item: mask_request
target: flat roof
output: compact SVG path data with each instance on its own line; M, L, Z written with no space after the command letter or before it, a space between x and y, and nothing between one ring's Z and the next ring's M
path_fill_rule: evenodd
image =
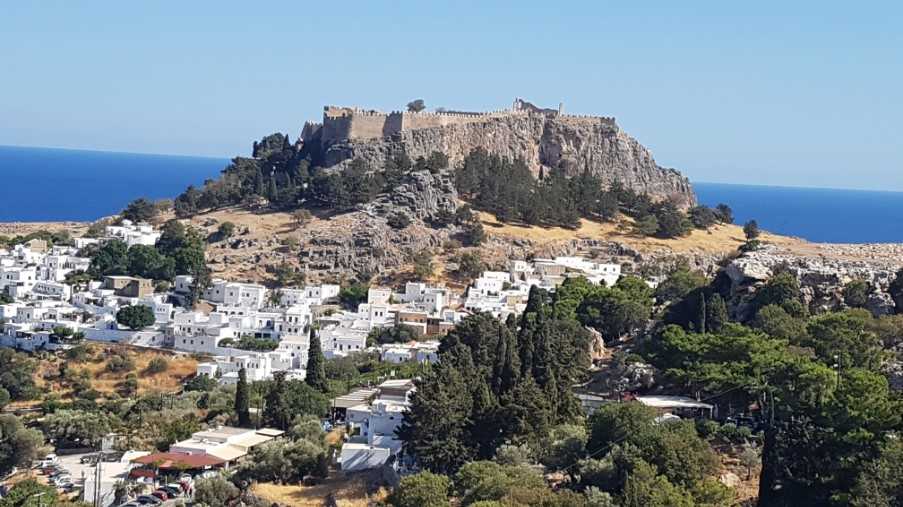
M381 388L403 388L413 386L413 379L397 379L395 380L386 380L378 386Z
M198 432L193 434L192 438L196 439L211 438L211 439L224 438L254 431L249 429L225 426Z
M656 408L693 408L714 409L713 405L701 402L689 397L682 396L660 395L653 395L649 396L637 396L636 400L645 405Z
M273 437L258 433L254 433L252 434L242 435L229 442L229 444L248 448L267 442L273 439Z
M358 389L345 395L334 398L333 405L336 408L349 408L361 404L377 394L377 389Z
M208 455L214 456L225 461L233 461L246 455L247 452L244 448L229 444L222 445L208 451Z

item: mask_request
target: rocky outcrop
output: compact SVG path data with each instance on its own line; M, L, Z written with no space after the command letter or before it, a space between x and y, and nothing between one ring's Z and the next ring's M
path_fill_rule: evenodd
M607 183L618 181L630 188L661 198L672 198L687 205L695 203L695 196L688 179L675 170L661 167L655 161L650 151L626 133L610 118L561 116L541 114L512 114L490 117L478 122L405 130L384 138L330 141L318 146L319 164L324 167L338 167L350 160L359 157L372 166L379 167L395 153L404 152L413 159L438 151L447 154L451 164L459 164L473 149L480 148L501 156L524 159L535 175L557 171L573 176L587 169ZM320 143L315 137L305 142Z
M417 253L438 248L458 229L454 227L434 228L425 224L441 212L454 213L457 206L457 194L449 172L433 174L427 171L416 171L406 175L398 186L355 211L339 218L345 225L314 230L306 239L300 254L301 265L307 273L320 278L341 278L350 274L358 278L403 269ZM399 213L410 217L414 223L402 229L395 229L388 224L388 218Z
M372 214L386 217L397 212L402 212L412 218L427 220L434 217L441 211L452 213L457 209L458 195L451 175L447 172L432 174L427 171L416 171L406 175L403 181L391 192L381 195L371 202L365 205L364 209Z
M725 266L724 272L730 280L733 294L741 296L768 279L778 270L792 273L799 279L804 303L815 313L843 308L843 288L848 282L858 279L868 282L871 288L867 308L875 315L886 315L894 312L894 303L888 292L888 287L900 266L901 261L883 260L869 260L844 258L844 249L854 248L858 251L867 250L870 245L858 245L854 247L839 245L835 247L835 256L807 256L792 254L773 246L766 246L756 251L746 253L734 259ZM746 298L737 297L735 311L740 318L744 316ZM897 248L897 245L884 245L880 248Z

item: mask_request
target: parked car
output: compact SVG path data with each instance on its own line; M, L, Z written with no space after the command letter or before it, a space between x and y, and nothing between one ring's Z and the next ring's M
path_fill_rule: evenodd
M80 459L80 463L83 464L96 464L98 460L98 458L97 454L87 454L89 455L82 456Z
M139 495L135 501L140 505L157 505L162 504L162 500L154 496L148 495Z
M169 495L163 490L158 489L151 493L152 496L156 497L161 500L164 501L169 499Z
M54 454L48 454L38 463L41 468L57 464L58 462L58 457Z
M70 474L64 474L53 478L52 480L53 484L60 488L62 484L68 483L66 482L71 483L72 479Z
M168 485L160 488L159 489L166 492L170 499L178 497L182 494L181 488L176 487L172 487Z

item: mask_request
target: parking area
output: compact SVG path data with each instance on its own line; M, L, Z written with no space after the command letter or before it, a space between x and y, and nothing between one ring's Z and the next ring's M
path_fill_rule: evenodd
M125 453L113 453L100 462L99 472L96 453L86 453L62 455L50 455L39 463L36 471L39 475L41 481L55 486L69 494L76 493L78 500L94 504L95 498L99 498L99 505L105 507L117 507L114 502L116 482L128 480L129 472L133 466L132 460L149 453L132 451ZM167 507L171 505L183 504L189 495L185 493L191 490L192 481L189 477L184 484L175 483L168 486L162 485L159 489L167 495L158 495L155 491L156 486L149 482L145 482L143 487L135 488L131 502L123 505L133 506L137 504ZM149 498L154 495L161 496L161 499ZM168 487L170 492L162 491ZM138 495L145 495L137 499Z
M92 452L86 454L72 454L58 457L59 466L70 473L73 483L82 490L81 500L93 503L98 487L96 457ZM109 457L100 464L99 496L101 505L105 506L112 505L115 494L115 485L118 481L126 479L131 465L131 459L136 457L127 452L126 455Z

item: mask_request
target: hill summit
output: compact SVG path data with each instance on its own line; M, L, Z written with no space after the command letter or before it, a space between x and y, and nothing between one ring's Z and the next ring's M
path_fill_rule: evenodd
M361 159L371 166L381 167L393 156L402 152L412 159L427 157L434 152L444 153L454 167L468 155L478 148L505 158L523 160L536 177L558 172L566 176L575 176L587 171L609 185L616 181L628 188L658 198L668 198L687 207L696 203L695 196L688 179L675 170L661 167L655 161L650 151L622 130L613 117L573 115L565 114L562 107L555 109L540 108L518 97L510 109L487 112L442 111L394 111L389 113L352 107L325 106L322 123L306 122L300 139L316 166L327 168L347 165L352 159Z

